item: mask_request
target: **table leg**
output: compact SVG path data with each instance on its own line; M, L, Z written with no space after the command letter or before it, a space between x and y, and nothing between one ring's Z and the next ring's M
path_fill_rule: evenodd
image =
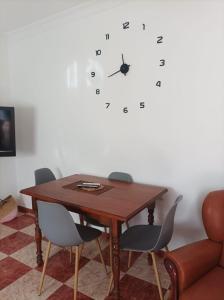
M120 290L119 286L120 276L120 238L121 228L121 224L120 222L116 220L112 220L112 226L111 230L112 238L112 265L114 280L114 289L113 293L116 300L120 299Z
M155 202L151 204L148 208L148 221L149 225L153 225L154 221L154 216Z
M35 216L35 233L36 249L36 255L37 265L39 266L43 265L42 250L41 245L42 239L42 235L41 230L39 226L38 218L38 214L37 203L35 198L32 198L32 206Z

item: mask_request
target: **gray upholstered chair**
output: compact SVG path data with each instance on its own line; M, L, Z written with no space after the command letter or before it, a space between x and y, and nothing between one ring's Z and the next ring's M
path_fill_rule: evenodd
M78 274L80 254L80 247L83 243L96 240L99 245L98 237L103 233L96 229L79 224L75 224L70 214L64 206L60 204L41 201L37 200L38 212L38 217L39 225L44 235L48 240L48 244L42 273L39 288L39 295L41 295L43 285L44 281L45 273L52 243L59 246L64 247L70 247L75 246L75 265L74 288L74 300L78 299L77 298L78 280Z
M84 243L95 239L99 252L101 260L107 274L107 271L102 254L98 238L101 234L101 231L78 224L75 224L70 214L65 207L59 204L54 203L50 203L42 201L37 201L38 211L39 224L43 234L49 241L42 275L39 290L39 294L41 294L46 268L50 250L51 243L64 247L70 247L70 261L72 256L72 248L74 245L76 249L75 253L76 257L76 267L78 264L79 260ZM55 180L55 176L51 170L47 168L42 168L34 171L36 185L46 183ZM78 278L78 266L75 270L74 295L74 299L76 299L76 295Z
M108 179L111 180L124 181L122 182L132 183L133 181L132 177L130 174L122 172L113 172L109 174ZM92 216L85 215L84 218L85 222L86 220L87 225L92 225L104 228L105 232L107 232L107 228L109 228L110 227L101 223L97 220L91 217ZM110 235L110 240L109 244L110 250L110 264L112 267L112 240L111 233L109 233ZM131 252L129 252L128 267L130 267L131 259ZM128 222L126 222L127 229L129 227Z
M129 228L122 234L120 242L120 248L123 250L141 252L145 252L150 253L152 258L153 266L159 291L160 299L163 300L163 295L159 275L156 262L155 252L160 250L164 248L168 251L168 244L172 238L174 225L174 218L176 210L178 203L182 200L183 196L181 195L177 197L177 198L173 206L170 208L162 225L137 225ZM109 293L113 283L113 275L110 282Z

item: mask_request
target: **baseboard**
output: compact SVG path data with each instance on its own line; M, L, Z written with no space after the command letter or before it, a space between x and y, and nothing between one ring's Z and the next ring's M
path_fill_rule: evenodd
M22 206L18 206L18 211L23 213L27 213L34 214L33 209L27 208Z

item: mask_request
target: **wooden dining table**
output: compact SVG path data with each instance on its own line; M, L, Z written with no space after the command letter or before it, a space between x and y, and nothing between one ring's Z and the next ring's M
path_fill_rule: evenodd
M110 227L110 231L112 236L112 267L114 279L114 286L113 293L114 299L120 299L119 278L120 280L120 251L119 242L121 231L121 227L122 223L126 222L146 208L148 209L148 223L153 225L154 219L154 215L155 201L163 196L167 192L167 188L158 186L136 183L130 183L99 177L89 175L77 174L21 190L21 193L32 197L32 205L35 216L35 237L37 250L36 254L38 267L43 264L41 244L42 238L41 230L38 223L38 217L37 200L60 203L66 207L69 211L77 213L81 215L89 215L95 218L102 223ZM82 190L77 185L83 182L96 182L102 185L101 189L95 190Z

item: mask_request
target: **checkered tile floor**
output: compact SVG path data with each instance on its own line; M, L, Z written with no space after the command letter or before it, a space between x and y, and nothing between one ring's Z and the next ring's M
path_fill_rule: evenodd
M73 287L74 261L70 265L69 251L55 246L52 247L51 253L48 264L43 292L40 298L37 294L37 287L39 283L41 273L41 268L37 268L36 263L34 235L34 219L32 215L20 213L18 217L9 223L0 224L0 300L61 300L73 300ZM136 300L159 300L159 296L152 267L151 262L146 254L137 253L133 257L133 262L131 267L128 271L127 264L128 256L126 252L121 252L121 279L120 283L121 293L121 299ZM106 275L98 255L96 244L92 242L85 245L80 262L79 281L79 290L78 299L83 300L95 299L99 300L108 299L113 299L112 296L107 297L106 295L110 277ZM165 299L168 299L169 277L164 268L162 258L158 258L158 265L162 283ZM105 237L101 237L101 245L106 263L109 264L109 254L108 241ZM47 242L44 239L42 245L44 255L46 248Z

